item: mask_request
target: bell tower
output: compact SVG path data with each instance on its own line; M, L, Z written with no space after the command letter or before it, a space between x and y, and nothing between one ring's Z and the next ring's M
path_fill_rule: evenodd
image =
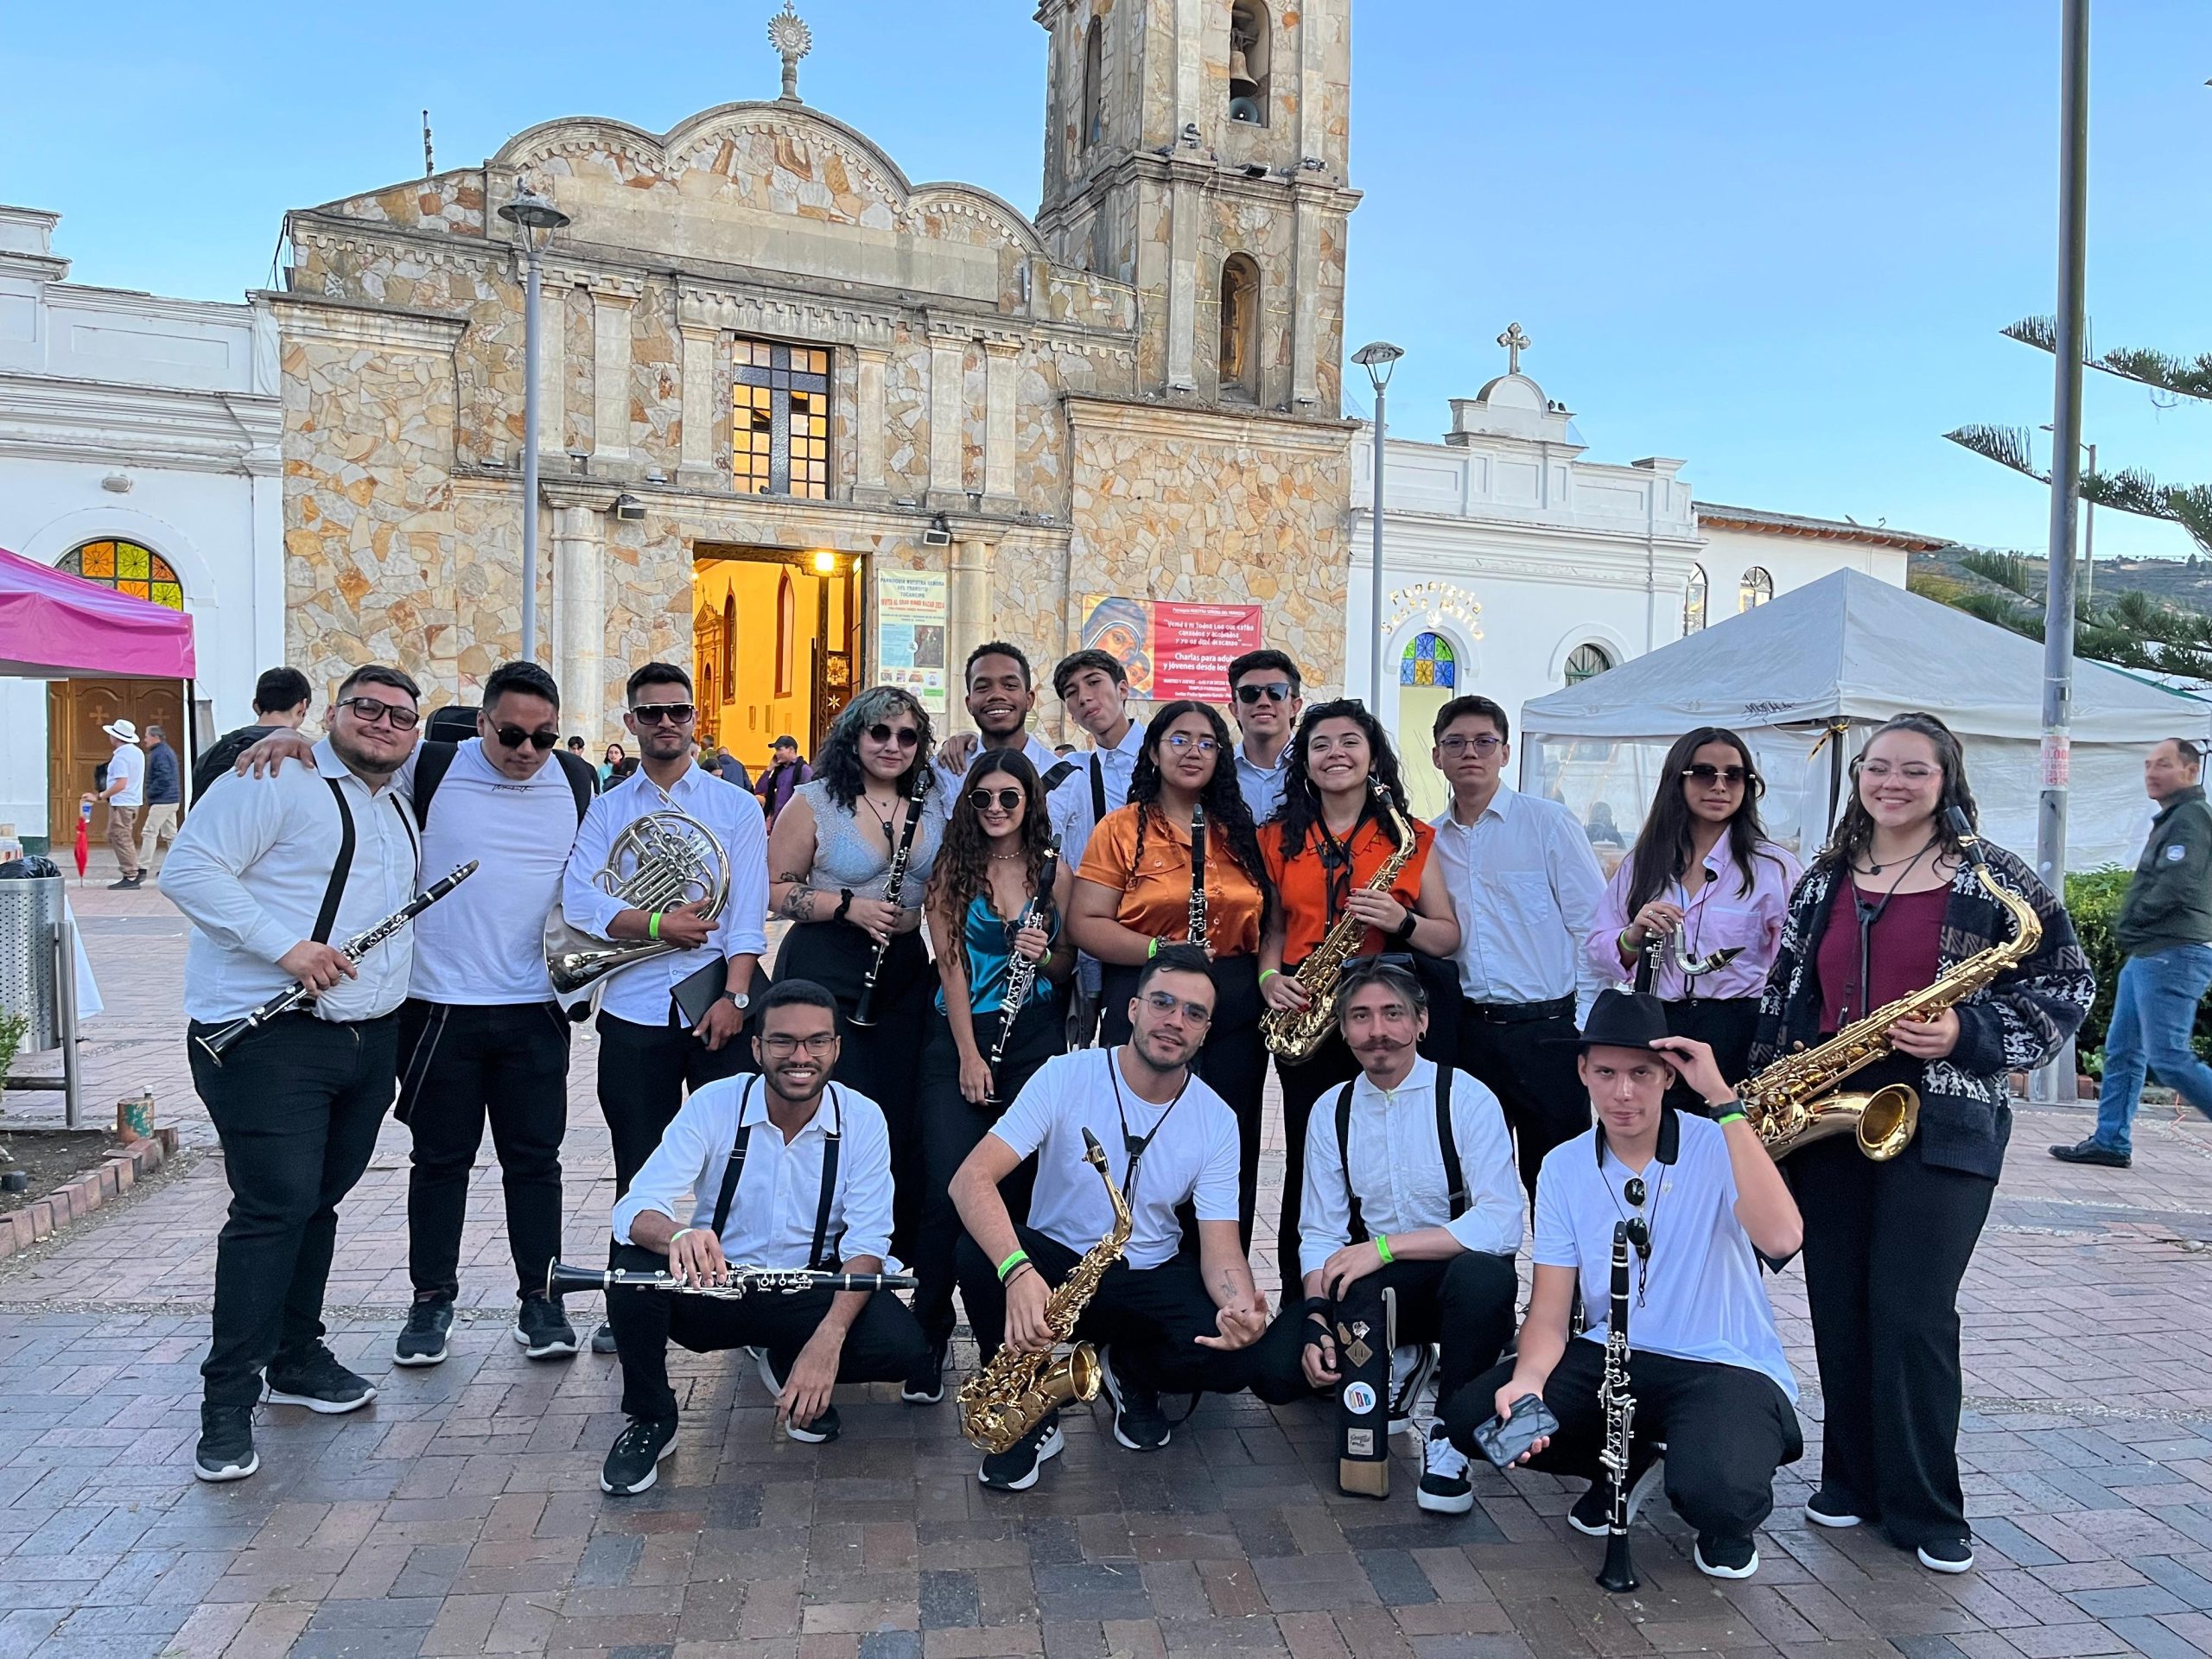
M1051 35L1043 193L1038 223L1057 262L1129 285L1138 296L1140 396L1184 404L1334 419L1339 413L1346 221L1359 196L1347 183L1351 0L1041 0L1036 16Z

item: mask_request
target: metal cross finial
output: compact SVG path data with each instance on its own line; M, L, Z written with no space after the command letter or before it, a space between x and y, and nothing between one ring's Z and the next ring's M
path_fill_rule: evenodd
M1509 353L1509 374L1517 375L1519 372L1519 359L1521 352L1531 346L1532 343L1517 321L1513 321L1504 333L1497 337L1497 343L1507 348Z
M771 18L768 26L769 40L783 59L781 97L785 100L798 101L798 61L810 51L812 41L810 29L796 11L792 0L784 0L783 10Z

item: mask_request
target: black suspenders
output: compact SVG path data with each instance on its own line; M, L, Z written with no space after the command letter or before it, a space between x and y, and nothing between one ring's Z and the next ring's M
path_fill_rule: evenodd
M829 1250L828 1230L838 1169L842 1139L842 1106L836 1096L836 1084L830 1084L834 1111L833 1126L826 1134L818 1200L808 1266L816 1270L829 1270L839 1257ZM723 1235L745 1162L750 1135L755 1125L744 1121L756 1077L747 1075L741 1092L738 1112L739 1126L724 1171L710 1224L718 1241ZM836 1243L842 1244L842 1229Z
M1452 1067L1440 1064L1437 1067L1438 1081L1434 1090L1438 1141L1447 1186L1450 1217L1455 1221L1465 1212L1468 1204L1465 1171L1458 1153L1451 1121ZM1363 1242L1370 1236L1364 1224L1361 1203L1351 1183L1349 1173L1349 1131L1353 1083L1346 1083L1339 1091L1335 1106L1336 1128L1349 1207L1349 1237L1351 1243Z

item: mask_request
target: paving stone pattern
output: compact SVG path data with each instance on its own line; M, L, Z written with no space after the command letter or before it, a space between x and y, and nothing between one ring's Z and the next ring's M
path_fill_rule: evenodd
M428 1372L392 1370L389 1345L404 1306L404 1136L388 1127L372 1172L342 1212L332 1344L384 1390L372 1408L340 1420L271 1407L261 1417L262 1475L214 1489L188 1473L214 1232L226 1201L220 1159L187 1084L175 994L183 932L158 894L90 892L78 900L110 1011L90 1027L95 1114L149 1084L188 1149L175 1171L0 1268L0 1656L537 1654L740 1659L1127 1659L1286 1654L1306 1659L1707 1652L1966 1659L2212 1653L2212 1129L2156 1110L2140 1128L2133 1173L2063 1169L2041 1149L2082 1131L2082 1113L2022 1110L2005 1182L1964 1296L1969 1399L1962 1443L1981 1567L1963 1579L1938 1579L1870 1535L1814 1532L1798 1517L1808 1480L1785 1470L1756 1580L1723 1586L1688 1565L1689 1538L1662 1503L1634 1537L1643 1589L1611 1599L1591 1583L1599 1548L1567 1529L1567 1484L1480 1471L1477 1510L1454 1520L1420 1513L1406 1456L1387 1503L1336 1493L1325 1413L1212 1398L1160 1454L1123 1452L1098 1418L1071 1421L1068 1452L1027 1495L986 1493L946 1406L909 1409L888 1389L843 1391L844 1439L818 1448L779 1440L758 1378L728 1356L675 1357L684 1423L658 1488L632 1501L602 1497L596 1466L620 1423L612 1361L531 1364L510 1339L496 1169L479 1168L454 1358ZM569 1150L572 1253L589 1255L612 1194L588 1037L578 1042ZM1817 1466L1818 1405L1799 1273L1777 1290ZM8 1122L59 1113L50 1099L16 1096Z

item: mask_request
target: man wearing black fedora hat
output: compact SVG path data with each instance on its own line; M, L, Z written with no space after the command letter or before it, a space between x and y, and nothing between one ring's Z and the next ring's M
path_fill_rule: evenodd
M1785 1260L1800 1248L1802 1224L1791 1194L1703 1042L1668 1035L1663 1007L1653 995L1603 992L1575 1046L1596 1125L1545 1157L1537 1184L1533 1295L1515 1357L1457 1394L1440 1427L1465 1453L1478 1451L1472 1432L1491 1409L1510 1419L1513 1402L1537 1394L1560 1424L1522 1459L1550 1472L1589 1477L1594 1483L1569 1516L1578 1531L1605 1534L1607 1488L1595 1478L1606 1423L1598 1398L1609 1330L1602 1316L1573 1340L1567 1321L1578 1281L1589 1310L1609 1310L1612 1234L1624 1222L1635 1251L1628 1335L1637 1455L1631 1459L1631 1516L1652 1465L1648 1446L1665 1446L1664 1489L1678 1513L1697 1531L1696 1565L1710 1576L1747 1579L1758 1567L1753 1534L1771 1511L1773 1471L1802 1455L1794 1381L1778 1338L1757 1259ZM1678 1077L1709 1103L1711 1120L1682 1116L1663 1104L1667 1087Z

